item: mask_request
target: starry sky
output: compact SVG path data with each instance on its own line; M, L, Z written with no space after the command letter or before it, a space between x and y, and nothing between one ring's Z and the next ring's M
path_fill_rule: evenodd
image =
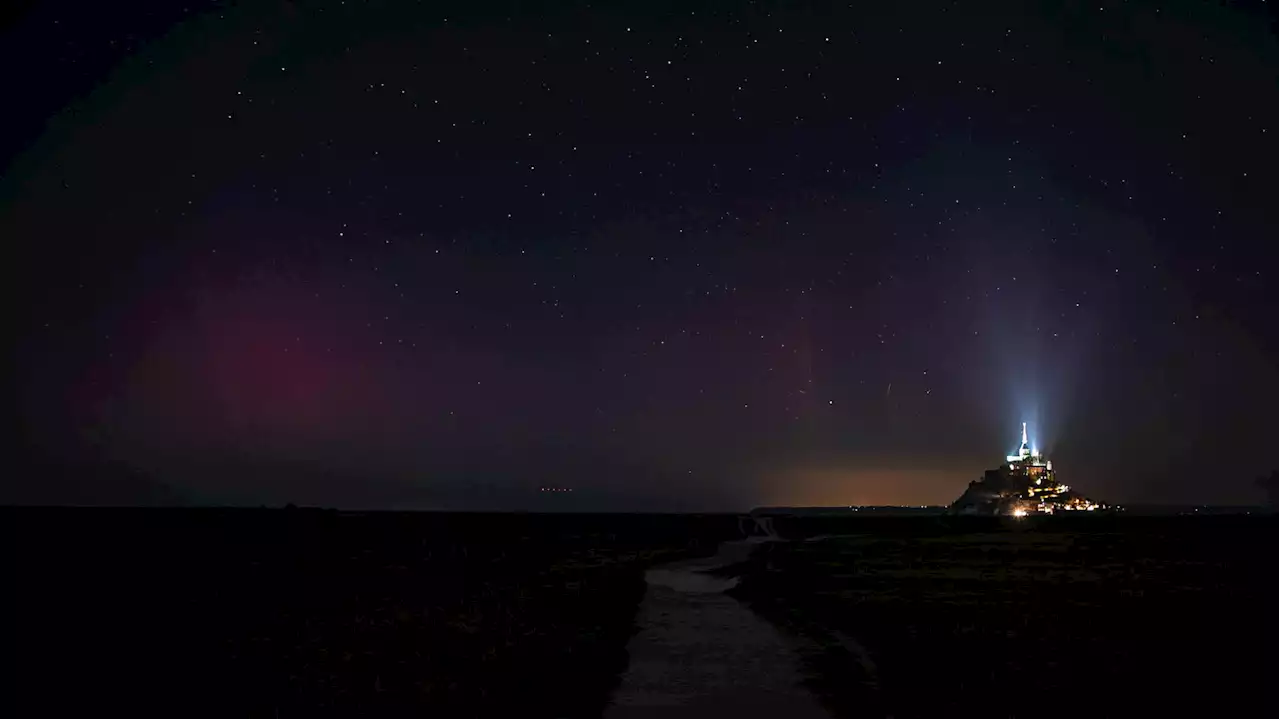
M1276 14L1274 4L1182 2L785 3L193 2L31 3L6 20L0 61L13 68L3 126L0 232L14 253L20 451L36 468L11 482L38 489L44 464L109 462L144 475L192 501L402 508L740 509L758 504L944 504L1016 446L1021 421L1072 487L1117 502L1250 502L1277 458Z

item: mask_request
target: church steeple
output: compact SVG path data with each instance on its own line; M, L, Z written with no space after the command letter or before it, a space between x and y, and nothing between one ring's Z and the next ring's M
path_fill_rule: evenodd
M1031 455L1031 451L1028 446L1027 427L1026 423L1022 422L1022 431L1021 444L1019 450L1019 457L1025 458Z

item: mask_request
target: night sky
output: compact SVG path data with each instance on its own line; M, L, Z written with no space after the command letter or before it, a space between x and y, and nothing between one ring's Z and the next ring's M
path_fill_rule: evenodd
M37 4L9 19L0 59L10 72L3 129L0 234L13 250L20 454L34 462L9 489L54 492L40 465L114 462L191 501L411 508L739 509L759 504L945 504L1015 447L1023 420L1064 481L1096 498L1121 502L1251 502L1261 499L1251 481L1275 468L1277 453L1277 41L1275 4L1180 2L851 3L835 8L794 3L325 2Z

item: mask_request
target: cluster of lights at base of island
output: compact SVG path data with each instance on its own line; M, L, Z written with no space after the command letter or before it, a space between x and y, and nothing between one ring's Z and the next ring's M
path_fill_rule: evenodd
M1053 514L1060 511L1092 511L1103 509L1104 505L1087 501L1079 501L1073 500L1071 504L1057 505L1040 504L1033 512L1023 508L1014 509L1011 514L1015 517L1025 517L1032 513L1049 514Z

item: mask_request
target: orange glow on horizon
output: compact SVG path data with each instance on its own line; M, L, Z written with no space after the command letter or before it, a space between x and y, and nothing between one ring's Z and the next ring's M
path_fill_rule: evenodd
M908 469L825 469L795 469L764 474L762 484L763 504L778 506L910 505L948 505L965 490L968 480L964 470Z

